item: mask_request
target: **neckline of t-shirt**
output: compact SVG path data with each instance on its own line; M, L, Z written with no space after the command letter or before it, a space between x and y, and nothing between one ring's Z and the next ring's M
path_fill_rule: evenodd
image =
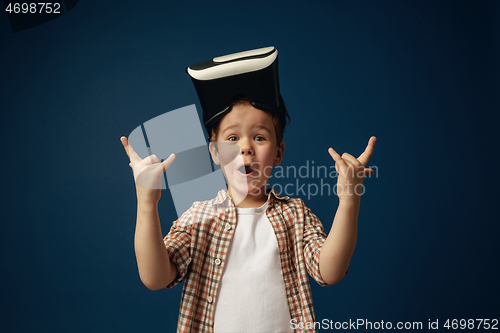
M254 207L244 208L236 207L237 214L242 215L255 215L264 213L268 206L268 202L266 201L262 206L258 207Z

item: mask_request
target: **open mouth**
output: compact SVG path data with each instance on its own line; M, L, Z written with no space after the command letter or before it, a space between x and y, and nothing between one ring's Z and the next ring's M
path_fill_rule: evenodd
M254 171L254 170L251 165L242 165L236 170L243 175L247 175L245 176L251 175Z

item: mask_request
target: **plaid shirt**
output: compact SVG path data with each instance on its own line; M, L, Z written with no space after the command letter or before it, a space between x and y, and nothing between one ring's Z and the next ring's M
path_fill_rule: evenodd
M226 190L220 190L216 198L208 201L195 202L173 225L164 240L171 261L177 265L178 276L167 288L171 288L186 279L183 289L177 331L182 333L193 332L213 332L214 305L228 250L237 222L237 213L233 202ZM326 238L323 226L315 215L306 207L301 199L280 197L273 188L268 195L268 206L266 214L273 227L277 240L282 272L291 319L296 323L314 323L315 319L311 292L307 272L322 286L328 285L320 277L319 264L320 250ZM316 330L303 329L295 332L316 332Z

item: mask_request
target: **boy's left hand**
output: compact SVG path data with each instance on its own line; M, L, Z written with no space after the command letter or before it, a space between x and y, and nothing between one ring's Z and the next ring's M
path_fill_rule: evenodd
M359 200L364 191L362 183L365 177L374 173L372 169L365 167L373 152L376 140L376 137L372 136L369 141L365 150L357 159L348 153L344 153L341 157L333 148L329 148L329 153L336 163L335 166L338 174L337 189L337 194L340 200Z

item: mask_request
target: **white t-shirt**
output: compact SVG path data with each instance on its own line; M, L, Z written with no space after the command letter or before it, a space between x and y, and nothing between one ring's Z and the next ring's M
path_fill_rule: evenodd
M228 252L223 274L219 284L215 307L214 320L214 333L231 332L294 332L290 327L290 316L282 274L277 241L271 224L265 213L268 205L267 201L263 206L256 208L237 208L237 225Z

